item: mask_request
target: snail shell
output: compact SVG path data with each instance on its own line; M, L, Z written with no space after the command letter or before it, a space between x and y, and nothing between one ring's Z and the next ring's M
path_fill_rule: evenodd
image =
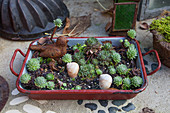
M79 71L79 65L75 62L70 62L72 63L67 63L67 69L68 75L72 78L78 77L77 76L77 75Z
M99 81L99 85L101 89L109 89L112 83L112 77L108 74L103 74L101 75L100 76Z

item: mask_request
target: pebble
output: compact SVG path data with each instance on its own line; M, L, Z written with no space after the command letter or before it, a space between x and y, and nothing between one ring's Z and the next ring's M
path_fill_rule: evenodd
M119 109L115 107L112 107L108 108L109 113L116 113Z
M131 103L128 103L128 105L121 108L125 111L128 112L132 110L135 110L136 107Z
M11 101L10 100L10 105L17 105L21 103L25 102L30 98L27 96L23 96L15 98Z
M38 107L30 104L26 104L23 106L23 110L28 113L42 113L42 110Z
M10 110L6 112L4 113L22 113L18 110Z
M16 87L11 93L13 95L18 95L20 93Z
M98 100L101 105L101 106L106 107L108 104L108 100Z
M90 109L92 111L97 109L97 104L93 103L87 103L86 102L85 107Z
M103 110L99 110L98 113L107 113Z
M118 106L122 105L127 101L125 100L114 100L113 99L112 104Z
M77 102L80 106L83 102L83 100L78 100Z
M47 103L49 101L45 100L36 100L38 103L43 104Z
M48 110L46 113L56 113L56 112Z

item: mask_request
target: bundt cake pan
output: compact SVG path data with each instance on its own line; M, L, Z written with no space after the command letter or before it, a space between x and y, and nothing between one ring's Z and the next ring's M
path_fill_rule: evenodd
M42 35L43 37L45 32L50 32L55 26L53 22L54 19L60 18L63 22L63 26L61 27L64 27L66 18L69 17L69 12L66 6L63 2L62 0L0 0L0 35L1 37L13 40L32 40L41 37ZM58 30L61 29L60 27Z

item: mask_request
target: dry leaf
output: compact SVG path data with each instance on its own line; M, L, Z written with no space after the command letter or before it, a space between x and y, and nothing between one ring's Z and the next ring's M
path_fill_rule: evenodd
M63 34L70 34L72 36L78 36L79 35L87 29L91 24L91 20L89 19L91 19L91 15L86 16L74 17L73 17L69 19L71 20L67 19L66 25L63 31ZM70 27L69 25L70 23Z
M101 13L104 14L108 14L112 16L113 16L113 7L110 8L110 9L102 11Z
M105 27L105 31L108 32L110 29L112 25L112 22L108 22Z

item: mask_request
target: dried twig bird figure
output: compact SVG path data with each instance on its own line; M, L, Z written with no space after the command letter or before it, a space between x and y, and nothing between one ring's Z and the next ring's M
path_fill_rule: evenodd
M68 41L66 37L61 36L59 37L58 37L56 42L52 44L42 45L34 45L30 46L31 51L32 50L35 50L40 51L40 55L39 56L41 57L52 58L58 61L59 59L67 53L67 43Z

